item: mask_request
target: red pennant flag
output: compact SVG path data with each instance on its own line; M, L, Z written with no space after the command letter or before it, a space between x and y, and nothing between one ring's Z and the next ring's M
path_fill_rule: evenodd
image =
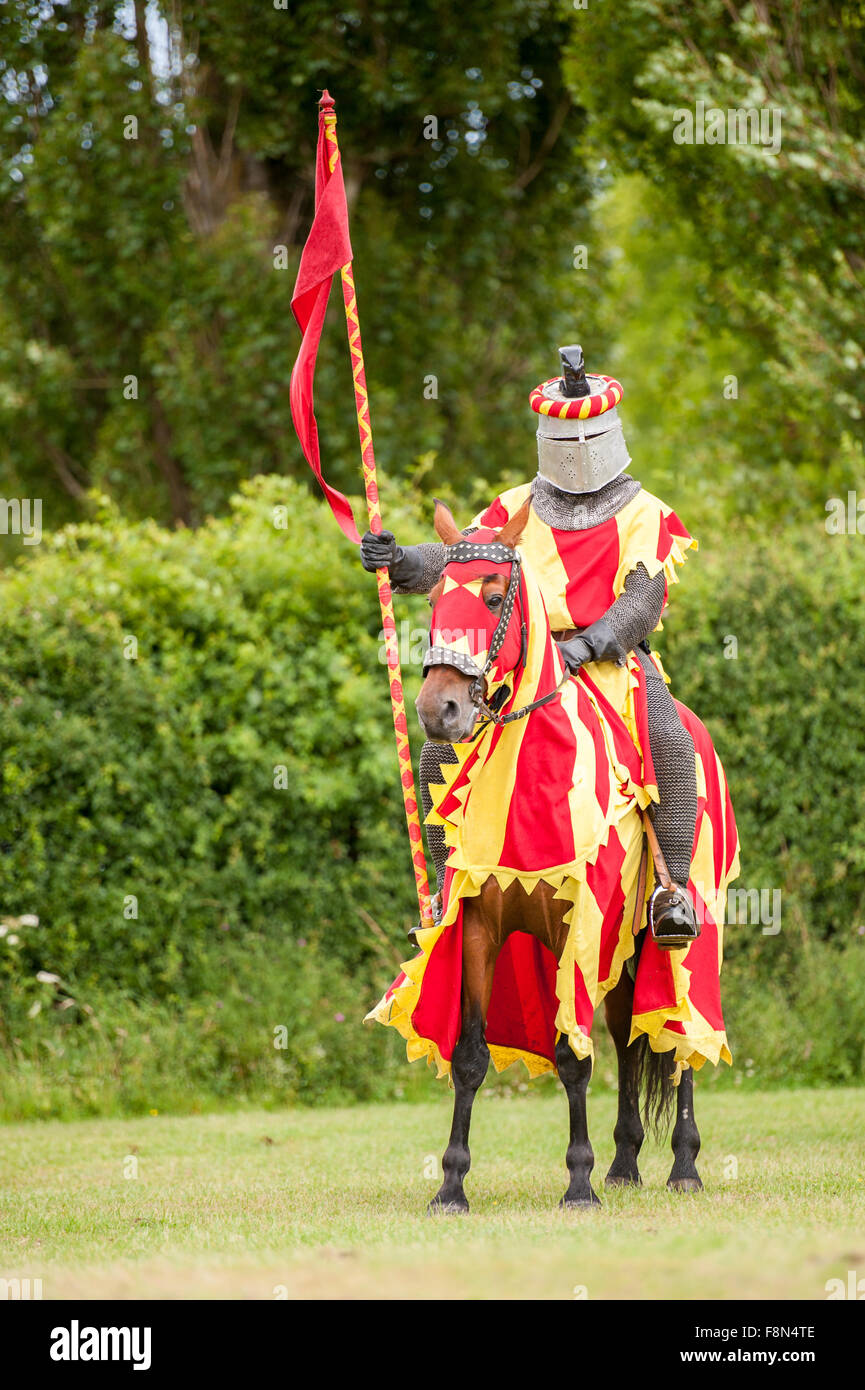
M344 534L356 544L360 539L351 507L346 497L327 483L322 475L317 426L314 413L313 382L317 353L333 276L353 258L349 235L348 216L341 163L336 144L328 140L324 117L335 105L325 90L320 101L315 190L315 216L301 258L291 304L292 311L303 335L290 383L290 404L293 421L303 451ZM328 166L331 154L336 156L333 170Z

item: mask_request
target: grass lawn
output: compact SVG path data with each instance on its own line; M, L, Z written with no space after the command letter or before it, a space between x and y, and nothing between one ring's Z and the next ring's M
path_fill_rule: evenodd
M473 1212L467 1217L427 1219L423 1210L438 1185L438 1166L450 1123L450 1096L430 1078L429 1102L333 1109L7 1125L0 1130L0 1277L42 1277L44 1298L495 1297L600 1298L758 1298L825 1299L825 1281L854 1269L865 1280L865 1090L747 1093L697 1089L696 1113L704 1141L699 1164L706 1190L698 1195L671 1194L664 1186L671 1162L668 1147L643 1146L643 1189L603 1193L603 1176L611 1160L615 1097L590 1094L590 1127L596 1155L595 1185L605 1204L596 1210L561 1213L556 1205L565 1188L566 1109L564 1095L548 1085L525 1097L481 1092L473 1127L473 1170L465 1184Z

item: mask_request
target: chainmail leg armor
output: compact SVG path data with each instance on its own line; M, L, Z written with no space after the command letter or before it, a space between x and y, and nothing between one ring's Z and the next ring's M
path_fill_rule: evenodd
M419 779L422 803L425 816L429 814L432 807L432 797L429 784L440 784L443 780L440 771L441 767L456 763L458 759L454 747L450 744L427 741L422 747L419 760ZM436 825L426 825L426 831L429 850L435 865L438 891L443 888L447 855L444 827Z
M685 886L689 879L697 810L695 752L692 738L682 723L672 697L660 673L649 655L638 648L636 654L645 670L649 737L660 801L653 809L653 823L670 875L676 883Z

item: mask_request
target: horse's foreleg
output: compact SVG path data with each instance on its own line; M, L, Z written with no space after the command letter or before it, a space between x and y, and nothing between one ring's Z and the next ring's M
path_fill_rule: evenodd
M614 1135L616 1147L614 1158L605 1180L606 1186L641 1185L641 1178L638 1167L638 1156L644 1137L644 1130L639 1111L639 1052L637 1046L629 1046L634 992L634 985L627 970L623 969L619 982L605 997L606 1021L617 1052L618 1066L618 1109Z
M469 1205L462 1186L470 1167L469 1132L474 1098L487 1073L490 1057L484 1034L497 949L487 928L482 924L475 903L466 903L464 911L463 942L462 1020L460 1036L455 1046L451 1066L455 1094L452 1126L448 1145L442 1160L444 1180L440 1189L429 1205L429 1212L468 1212Z
M452 1126L448 1145L442 1160L444 1179L441 1187L429 1206L430 1212L468 1212L469 1204L462 1185L470 1167L469 1132L474 1098L486 1075L490 1056L484 1037L483 1018L473 1013L468 1019L464 1016L461 1035L454 1049L452 1067L455 1095Z
M669 1188L680 1191L695 1191L702 1190L703 1185L698 1173L695 1161L700 1148L700 1137L694 1116L693 1091L693 1070L689 1067L683 1070L677 1091L676 1110L676 1119L671 1142L674 1158L673 1166L667 1182Z
M567 1094L570 1117L570 1135L566 1158L570 1181L568 1189L559 1205L566 1207L600 1203L591 1186L590 1176L594 1165L594 1155L588 1135L586 1105L586 1093L592 1069L591 1057L580 1061L573 1052L565 1035L559 1035L555 1052L558 1074Z

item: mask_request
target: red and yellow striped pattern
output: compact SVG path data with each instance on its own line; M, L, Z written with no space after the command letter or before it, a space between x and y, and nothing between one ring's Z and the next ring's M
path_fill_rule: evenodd
M651 799L645 767L628 728L604 700L586 671L565 685L559 699L534 711L528 718L503 726L487 725L474 742L457 746L458 763L442 769L444 783L432 789L434 809L427 821L443 826L449 853L442 923L418 935L420 953L408 962L368 1018L396 1028L406 1040L409 1061L424 1057L443 1075L449 1072L461 1018L463 905L493 876L503 891L517 879L530 894L540 881L556 887L556 898L566 903L567 942L558 962L536 939L517 932L508 938L497 960L485 1035L497 1070L522 1059L532 1076L554 1069L556 1035L564 1034L577 1057L591 1056L593 1016L604 995L616 985L626 960L635 952L633 930L643 835L640 811ZM653 1050L672 1051L676 1063L729 1062L718 984L726 888L738 868L736 827L720 764L703 727L692 717L700 798L691 889L704 911L703 936L686 951L667 953L646 940L637 973L634 1031L648 1033ZM525 618L529 637L525 665L517 668L510 632L490 675L491 691L506 683L509 693L502 710L516 709L556 686L562 669L538 588L525 561L521 590L512 621L515 634ZM444 574L455 581L436 605L433 622L483 633L485 621L472 579L503 567L484 561L450 565ZM638 661L631 657L628 675L635 686L644 677Z
M532 408L536 413L561 418L588 419L602 414L618 405L623 396L623 389L619 382L608 376L598 378L606 383L605 390L580 398L561 400L555 400L545 394L547 389L558 384L560 378L552 378L535 388L530 394L529 401Z
M540 587L553 631L582 628L599 619L622 593L628 573L642 562L651 578L663 570L667 587L678 582L677 572L689 551L698 544L672 509L643 488L617 514L605 522L583 531L561 531L551 527L532 510L520 541L520 551L527 560ZM530 482L506 491L473 519L470 525L500 527L519 510L532 491Z
M583 531L562 531L549 527L532 508L520 541L520 551L539 585L553 632L585 628L601 617L622 592L628 574L641 562L651 578L663 570L667 587L678 582L677 569L683 564L688 550L698 545L674 512L658 498L643 489L611 519ZM617 717L623 719L647 759L648 740L640 730L641 705L635 699L634 663L622 667L606 662L590 664L585 671ZM500 527L516 513L530 495L531 484L524 484L503 493L472 521L471 525Z

